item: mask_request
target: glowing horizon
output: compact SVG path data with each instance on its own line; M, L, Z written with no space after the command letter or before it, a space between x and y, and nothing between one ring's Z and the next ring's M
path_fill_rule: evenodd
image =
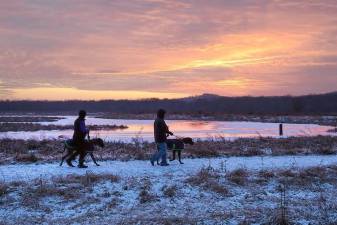
M268 1L250 0L209 1L203 0L190 1L166 0L96 1L82 0L78 1L0 0L0 99L23 99L56 100L82 99L86 100L113 99L176 98L211 93L225 96L299 95L337 91L337 17L337 6L333 0L309 1L272 0Z

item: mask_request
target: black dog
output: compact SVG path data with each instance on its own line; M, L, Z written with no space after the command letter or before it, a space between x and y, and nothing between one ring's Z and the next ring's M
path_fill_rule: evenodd
M97 163L95 158L93 154L95 145L96 146L98 146L102 148L104 147L104 143L102 139L100 138L95 138L86 142L86 147L85 151L87 155L87 152L91 157L91 158L97 167L98 166L100 165ZM63 163L66 158L74 154L78 153L78 149L73 144L71 139L70 139L64 142L64 150L63 152L67 150L66 154L63 156L60 164L61 167Z
M192 139L193 138L185 137L187 138L177 139L167 139L167 141L166 141L168 149L172 151L172 159L170 159L170 161L174 161L176 157L175 156L177 151L178 157L178 162L179 160L180 164L184 164L183 163L181 160L181 151L184 150L185 146L185 144L188 144L193 145L194 143Z

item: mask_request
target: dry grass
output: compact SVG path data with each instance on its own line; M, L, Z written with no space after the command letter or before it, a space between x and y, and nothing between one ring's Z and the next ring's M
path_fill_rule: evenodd
M210 179L218 179L220 176L211 168L203 168L195 175L190 176L186 181L190 184L194 186L198 186L205 183Z
M53 122L57 121L61 119L63 119L63 117L39 116L0 116L0 121L1 123L12 122L24 122L28 123L37 122Z
M155 201L157 199L155 195L151 194L149 190L141 190L139 194L139 202L142 204Z
M20 123L13 122L9 122L11 123L1 123L0 130L0 132L7 132L30 131L35 131L62 130L71 130L73 129L73 125L55 125L49 124L51 125L45 125L34 123L25 123L19 122ZM128 127L124 125L90 125L87 127L91 130L112 130L123 129L127 129Z
M258 172L258 176L262 178L270 180L271 178L275 177L275 175L273 171L267 170L262 170Z
M19 162L32 163L37 162L39 160L34 153L26 153L20 154L20 153L15 156L15 161Z
M183 157L193 158L198 157L238 156L273 155L296 155L319 154L336 154L337 148L337 137L321 136L315 137L295 137L283 139L263 138L252 139L244 138L233 141L228 141L221 139L204 141L196 140L195 145L191 146L187 146L183 153ZM54 140L35 141L33 140L26 141L22 140L16 140L4 139L0 141L0 164L10 163L14 161L41 162L48 162L60 159L63 148L63 142ZM148 160L154 152L156 148L154 143L143 142L135 137L133 143L111 142L107 142L105 148L101 149L97 149L97 155L99 159L106 160ZM30 157L32 150L35 157Z
M219 182L220 175L215 171L211 168L203 168L195 175L193 175L186 179L186 182L193 186L198 186L202 188L204 190L208 190L219 194L222 196L226 197L230 196L230 193L228 189Z
M281 216L279 212L278 213L276 209L276 212L274 216L270 220L267 224L270 225L290 225L292 224L288 218L284 217Z
M140 190L138 198L140 203L142 204L151 202L156 201L158 200L157 196L151 193L152 184L150 180L148 179L144 179L141 187Z
M192 225L199 224L198 221L195 216L187 217L188 216L183 216L179 217L177 216L163 215L158 217L156 214L153 214L149 216L138 216L135 218L133 217L125 218L121 221L116 224L121 225L129 224L150 225ZM204 223L199 223L202 224Z
M24 187L28 184L26 182L22 181L13 181L9 183L9 186L12 187Z
M35 161L35 159L40 162L49 162L57 159L60 157L60 153L63 149L63 144L61 141L47 140L40 141L32 140L20 140L2 139L0 142L0 164L8 163L19 160L27 161L31 160ZM31 154L34 154L35 157L31 157Z
M30 208L39 209L42 207L41 200L46 197L56 196L59 197L63 198L65 200L72 200L77 199L81 197L81 191L79 187L69 186L63 187L65 186L56 186L58 185L44 183L41 181L40 185L30 186L27 187L22 190L21 199L21 203L22 205Z
M273 171L267 170L262 170L260 171L259 171L256 178L256 182L259 183L264 183L268 182L275 177L275 173Z
M6 183L2 181L0 181L0 197L1 197L7 194L9 190L9 185Z
M228 180L238 185L244 186L242 185L244 185L248 182L249 174L247 170L243 168L239 168L239 169L234 170L228 173L226 176Z
M91 173L86 173L88 174L82 176L78 175L71 175L64 177L53 177L50 183L42 179L38 179L33 182L33 185L26 185L22 188L21 201L22 205L32 208L41 208L41 200L46 197L56 196L68 201L76 199L80 199L84 194L91 191L94 184L107 181L112 182L120 182L120 177L116 175L110 174L101 174L99 175ZM98 199L89 199L85 198L85 203L89 203Z
M29 185L21 182L21 185L18 186L14 184L11 184L21 188L21 205L31 208L38 209L44 208L41 203L42 198L54 196L59 197L66 201L72 201L76 199L81 199L84 194L92 191L93 185L97 183L106 181L113 182L120 182L120 177L115 175L109 174L98 175L90 173L86 173L88 174L82 176L76 175L71 175L64 177L55 177L50 181L46 181L42 179L38 179L33 182L33 184ZM93 199L89 199L85 198L85 203L89 203Z
M314 137L291 137L283 139L271 138L242 138L232 141L228 141L223 138L205 141L196 141L195 146L188 146L184 152L187 157L205 157L228 156L248 156L271 155L296 155L319 154L337 154L337 137L327 136L316 136Z
M106 208L108 209L112 209L117 207L121 202L121 201L120 199L115 197L116 198L112 198L112 199L107 205L106 203Z
M119 182L121 178L117 175L111 174L97 174L89 172L88 172L84 175L68 175L64 177L58 177L52 178L53 182L59 184L80 184L83 186L88 187L100 182L105 181L109 181L112 183Z
M162 189L164 196L170 198L174 198L177 194L177 186L175 185L171 186L164 186Z
M337 166L332 165L330 166L319 166L311 167L304 169L293 168L277 170L276 171L268 170L264 170L257 172L255 176L253 174L249 176L249 181L254 182L258 184L272 182L270 181L275 181L280 184L285 185L292 188L309 189L316 188L321 184L326 184L337 185Z

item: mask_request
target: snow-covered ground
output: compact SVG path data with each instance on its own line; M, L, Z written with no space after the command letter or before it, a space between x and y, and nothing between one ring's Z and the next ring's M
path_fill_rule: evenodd
M313 224L334 224L337 220L337 207L335 197L337 193L335 173L330 178L328 174L336 169L324 169L328 165L337 165L337 155L331 156L294 156L266 157L242 157L186 159L184 166L175 162L167 167L156 166L152 167L148 161L111 161L101 162L101 166L97 167L89 163L90 167L86 169L70 168L66 166L60 167L56 164L30 164L4 165L0 167L0 176L3 183L12 183L6 194L0 194L0 224L147 224L258 224L270 222L280 214L278 210L281 199L281 193L279 187L281 178L288 177L288 186L286 190L287 218L291 221L304 225ZM107 176L105 180L95 181L90 179L91 174L98 175L117 175L119 179ZM248 177L239 174L238 181L230 177L240 168L244 168ZM318 166L323 169L315 169L308 173L300 172L296 176L291 173ZM83 179L74 182L72 175L83 175ZM205 175L200 174L201 168L210 168ZM286 170L280 179L277 174L281 170ZM242 184L240 175L246 181Z
M229 139L233 139L241 137L257 137L261 136L266 137L278 137L279 124L275 123L247 122L208 121L184 120L167 120L167 123L172 131L178 136L185 136L202 139L215 138L220 136ZM139 137L146 141L153 141L153 120L110 119L105 119L92 117L88 117L86 123L89 125L127 125L129 129L117 130L108 130L92 131L91 136L98 136L108 141L120 141L129 142L132 138ZM284 124L284 137L293 136L305 136L328 135L335 135L327 131L334 128L330 126L323 126L312 124ZM23 139L36 139L40 140L45 139L56 139L60 136L67 137L71 137L73 130L53 130L51 131L17 132L0 132L0 138ZM72 125L76 117L74 116L65 116L61 119L53 122L38 122L36 123L47 125Z
M22 180L27 181L37 179L42 177L46 178L54 176L65 176L70 174L85 175L88 171L98 174L112 173L124 177L138 176L141 177L147 176L158 177L163 176L167 173L170 173L175 176L183 176L194 173L204 167L210 166L216 169L224 165L228 171L234 170L240 168L244 168L249 170L266 169L306 168L306 167L330 165L333 164L337 165L337 155L321 156L323 155L311 155L309 156L283 156L231 157L186 159L184 160L185 164L181 165L176 161L172 162L170 166L166 167L162 167L158 166L152 167L149 161L128 161L124 162L120 161L110 161L100 162L101 166L97 167L92 162L88 162L89 167L86 169L80 169L76 167L69 167L64 164L61 168L57 163L47 164L28 164L6 165L0 166L0 180L9 181L13 181Z

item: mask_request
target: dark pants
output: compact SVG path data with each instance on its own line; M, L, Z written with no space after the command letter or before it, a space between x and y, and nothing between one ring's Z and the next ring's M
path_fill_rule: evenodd
M78 141L74 141L75 147L76 145L76 150L74 152L69 158L70 162L71 161L75 160L78 155L79 155L79 165L83 165L86 154L87 153L86 148L88 144L84 139L84 141L80 140L76 140Z

